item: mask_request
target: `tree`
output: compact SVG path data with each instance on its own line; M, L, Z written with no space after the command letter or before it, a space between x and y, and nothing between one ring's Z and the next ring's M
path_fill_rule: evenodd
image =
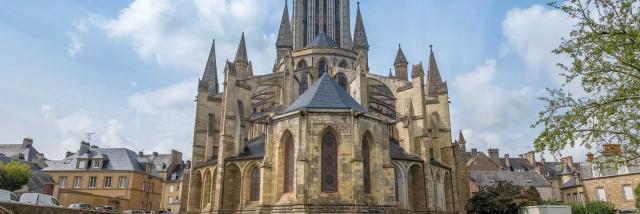
M482 214L486 213L507 214L516 213L521 206L530 205L536 205L539 200L539 195L536 189L532 190L537 194L537 198L531 195L528 189L526 192L523 187L515 185L512 182L499 180L492 185L488 186L482 186L478 192L474 194L472 198L469 201L467 209L472 213Z
M539 119L531 126L544 128L534 142L535 150L539 152L547 151L560 156L560 151L569 146L581 145L589 149L607 144L620 144L621 154L613 155L598 154L595 163L599 164L632 165L637 164L640 159L640 18L640 8L637 0L573 0L551 3L550 5L561 10L577 21L568 38L564 38L560 46L552 52L568 57L570 63L559 63L565 83L559 88L546 90L550 93L545 97L540 98L545 104L545 108L539 114ZM579 83L584 93L571 92L568 83Z
M523 193L527 200L527 205L537 205L541 203L542 201L540 194L534 186L529 186Z
M636 202L636 208L639 208L640 210L640 184L638 184L638 185L635 189L635 195L636 197L635 196Z
M27 164L20 163L14 160L8 163L0 162L0 189L2 189L10 191L14 191L21 188L23 185L27 184L28 180L30 176L29 169L29 165Z

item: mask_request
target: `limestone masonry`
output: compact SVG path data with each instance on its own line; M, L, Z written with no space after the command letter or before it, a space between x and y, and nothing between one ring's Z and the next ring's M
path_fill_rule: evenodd
M394 61L395 75L382 76L371 73L368 64L369 45L362 15L358 4L354 33L350 28L350 0L293 0L292 20L285 4L275 49L277 54L273 68L256 68L267 75L254 75L254 69L246 51L245 34L241 36L235 60L224 62L224 77L218 81L216 66L215 42L211 48L210 55L198 87L192 166L185 178L189 182L184 187L186 206L180 206L182 212L193 213L353 213L369 212L386 213L463 213L469 194L469 188L464 138L452 141L447 84L441 78L433 51L429 51L426 69L421 63L412 65L410 77L408 72L409 64L400 46Z

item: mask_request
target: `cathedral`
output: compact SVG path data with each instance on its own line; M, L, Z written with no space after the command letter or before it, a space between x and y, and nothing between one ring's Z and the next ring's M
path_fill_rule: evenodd
M193 143L192 164L185 192L187 213L464 213L469 192L464 139L461 134L453 141L450 119L447 83L442 80L433 51L429 49L427 66L420 63L410 65L399 45L395 60L391 58L396 71L383 76L372 73L368 64L369 45L361 12L358 2L354 31L350 27L350 0L293 0L292 17L285 2L275 47L276 55L273 68L257 68L263 75L256 75L246 49L245 34L241 36L234 60L224 62L223 79L217 79L215 41L211 48L202 79L198 83L197 103Z

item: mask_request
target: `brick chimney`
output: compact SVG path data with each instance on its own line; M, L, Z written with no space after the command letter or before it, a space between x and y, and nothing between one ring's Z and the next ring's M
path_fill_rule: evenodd
M490 159L494 161L495 163L500 164L499 157L499 149L495 148L492 148L488 149L488 151Z
M90 145L88 142L82 141L81 140L80 150L79 148L79 153L80 155L83 154L87 153L89 151Z
M33 139L29 138L24 138L23 140L22 147L24 148L28 148L32 146L33 144Z
M72 155L75 154L70 151L66 151L65 158L72 156Z
M524 153L524 158L527 159L528 162L533 166L535 166L536 165L535 154L533 151L530 151L525 154Z
M505 166L507 167L507 171L510 171L510 165L509 154L504 154Z
M594 157L594 154L590 152L587 154L587 161L593 161Z
M621 151L620 146L619 144L604 144L603 147L603 155L607 156L612 155L621 155Z
M472 148L471 151L471 158L475 157L478 153L476 148Z

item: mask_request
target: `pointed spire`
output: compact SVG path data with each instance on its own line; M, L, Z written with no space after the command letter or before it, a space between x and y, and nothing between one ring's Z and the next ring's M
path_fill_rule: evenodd
M248 63L247 50L246 52L245 38L244 33L243 31L241 38L237 51L236 56L234 62L243 62Z
M412 72L412 78L415 78L420 77L424 75L424 72L422 62L421 62L418 64L413 65Z
M462 132L461 131L460 129L459 133L458 140L457 138L458 143L465 144L466 142L465 138L464 137Z
M395 59L394 65L401 64L408 64L408 62L401 48L400 44L398 44L398 48L397 55Z
M210 53L208 58L203 76L201 80L201 87L206 90L210 93L214 93L216 94L219 92L218 85L216 61L215 44L215 39L214 39L211 46Z
M428 80L427 78L428 86L428 93L432 95L435 94L441 93L445 93L447 92L447 88L446 83L443 82L439 71L433 51L432 45L430 45L430 49L428 75Z
M392 69L390 68L389 67L389 72L388 77L393 78L394 77L392 73Z
M288 13L288 5L286 0L285 1L285 5L283 13L279 31L276 43L276 47L292 48L293 46L293 36L291 28L291 26Z
M355 28L353 43L353 48L361 48L369 50L368 49L369 47L367 38L360 10L360 2L358 2L357 5L357 14Z

